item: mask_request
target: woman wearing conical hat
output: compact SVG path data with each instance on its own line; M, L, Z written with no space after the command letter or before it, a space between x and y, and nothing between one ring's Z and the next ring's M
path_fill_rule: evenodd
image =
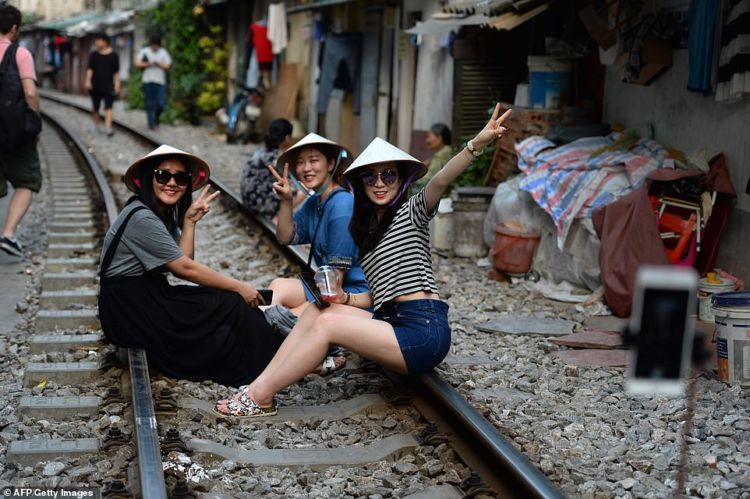
M219 401L214 409L220 414L239 417L256 417L275 413L274 395L307 374L323 357L330 344L336 344L377 362L396 372L414 374L431 370L441 362L449 350L451 335L447 317L448 305L440 300L431 265L428 223L435 213L440 198L451 182L463 172L482 148L501 137L505 130L502 126L510 111L499 117L499 103L486 126L428 182L424 189L411 197L407 196L408 187L425 172L425 164L377 137L344 173L353 188L355 201L350 230L358 247L374 304L374 313L336 304L322 311L308 307L269 365L255 381L239 390L232 398ZM337 301L342 302L347 298L340 293Z
M118 346L144 348L150 363L169 376L192 380L212 380L226 385L238 386L252 381L269 362L283 340L283 336L272 330L257 306L260 300L258 291L250 285L215 271L193 259L196 224L202 219L219 193L208 194L209 166L199 158L165 144L129 166L124 178L126 185L134 194L110 228L105 238L100 265L99 313L103 331L110 342ZM200 286L171 285L167 282L166 271ZM196 200L192 201L191 191L202 189Z
M351 193L339 185L340 172L351 163L351 153L341 145L314 133L310 133L280 156L276 164L282 169L282 175L269 164L269 170L276 180L273 188L280 199L277 227L277 237L283 244L311 244L311 256L318 267L328 265L336 270L343 291L348 299L344 300L346 304L365 309L371 306L369 288L359 261L359 251L352 238L348 228L350 223L354 201ZM312 293L305 289L299 278L277 278L269 286L273 291L272 307L266 310L266 317L275 325L277 314L283 314L289 318L288 323L293 323L313 299ZM293 172L298 182L312 195L293 214L293 193L289 180L289 172ZM342 368L346 357L332 353L326 357L318 373L325 375Z

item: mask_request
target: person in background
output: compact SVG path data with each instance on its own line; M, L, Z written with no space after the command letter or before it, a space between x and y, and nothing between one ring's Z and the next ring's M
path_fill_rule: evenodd
M429 242L429 221L435 214L440 198L452 182L466 169L485 146L502 137L506 129L502 125L511 110L499 117L499 102L486 126L430 180L424 189L409 197L408 192L411 183L425 173L426 165L380 138L375 138L344 174L354 193L354 210L350 227L351 234L359 249L362 264L370 287L375 313L342 304L351 304L351 296L341 291L329 308L307 307L297 323L265 370L247 387L242 387L231 397L217 402L214 409L220 415L236 417L261 417L277 413L274 395L307 374L325 356L330 345L339 345L399 373L417 374L429 371L442 362L450 348L451 334L448 318L448 305L440 299L433 272ZM277 180L276 190L289 191L287 175Z
M284 118L278 118L271 122L262 144L252 153L243 170L241 180L241 193L244 206L254 213L271 218L272 222L276 224L280 204L278 196L274 194L272 186L275 178L268 173L268 166L275 166L278 158L292 143L292 124ZM294 201L296 207L306 196L299 191Z
M435 151L432 157L427 163L428 168L426 174L414 185L418 189L422 189L427 183L448 161L452 156L452 137L450 128L446 125L442 123L437 123L432 125L428 131L425 139L425 143L430 150Z
M106 34L100 33L95 36L94 46L95 50L90 53L86 74L85 87L91 96L93 109L92 115L96 132L100 130L100 121L99 110L102 100L104 101L105 117L105 131L108 137L113 135L112 124L113 114L112 110L114 98L120 94L120 75L119 56L112 51L109 38Z
M166 92L167 72L171 69L172 60L168 51L161 46L161 35L154 34L149 37L149 45L139 51L134 62L135 66L144 70L141 79L145 100L148 128L152 130L158 129L160 115L166 107Z
M9 181L15 190L10 200L0 243L0 249L13 256L23 257L23 248L16 238L16 231L32 202L32 195L40 190L42 183L42 176L36 139L11 150L0 151L0 199L8 194L7 184ZM38 113L40 108L36 85L36 76L32 54L25 48L17 47L15 59L25 100L28 106ZM22 17L21 12L14 6L4 4L0 6L0 61L4 58L7 50L18 40ZM0 99L5 91L0 88Z
M111 344L145 349L150 363L168 376L196 381L209 380L228 385L238 386L252 381L268 363L284 338L273 330L258 307L263 301L258 291L251 285L216 271L194 260L194 245L196 226L208 212L219 192L208 194L209 166L199 158L165 144L130 165L124 177L125 184L135 195L129 200L105 236L99 270L100 288L98 307L103 332ZM170 285L166 272L197 285ZM190 191L201 190L198 196L194 202Z

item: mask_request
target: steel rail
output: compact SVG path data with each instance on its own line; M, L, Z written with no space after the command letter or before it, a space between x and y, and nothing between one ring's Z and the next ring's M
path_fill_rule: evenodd
M458 425L457 432L471 438L475 445L481 447L481 451L472 454L485 456L489 461L483 463L483 469L494 470L499 480L510 476L515 482L505 487L506 491L516 494L520 497L534 497L555 499L564 497L551 481L520 452L454 388L436 372L432 372L402 380L415 386L415 392L421 395L428 394L432 399L428 402L439 408L434 412L441 417L452 416L452 425ZM276 241L274 224L264 217L260 217L245 208L239 195L213 174L210 182L234 201L245 215L262 227L273 240L274 244L282 249L290 260L305 269L307 265L307 252L301 248L281 245ZM160 144L151 135L114 119L113 124L121 127L153 144ZM41 92L42 97L89 112L87 107Z
M162 465L158 431L151 393L150 380L145 352L141 349L128 348L132 393L134 425L135 427L141 496L150 499L167 499L166 485ZM98 162L89 152L81 140L61 123L43 110L41 115L69 140L83 159L94 179L103 200L109 227L113 223L119 212L114 195Z

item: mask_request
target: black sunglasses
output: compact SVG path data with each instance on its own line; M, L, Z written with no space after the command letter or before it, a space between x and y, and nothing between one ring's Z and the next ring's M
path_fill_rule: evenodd
M390 169L386 169L381 172L365 171L360 174L360 177L366 186L371 187L377 183L377 179L380 178L384 184L389 186L395 184L398 179L398 170Z
M178 186L186 186L190 183L191 177L190 173L184 171L180 171L173 173L168 170L162 170L158 169L154 171L154 177L157 183L164 185L168 184L173 177L175 182Z

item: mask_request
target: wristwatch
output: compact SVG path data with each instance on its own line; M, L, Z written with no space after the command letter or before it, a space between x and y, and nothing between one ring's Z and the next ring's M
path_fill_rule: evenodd
M470 140L466 142L466 148L474 157L478 157L482 154L482 150L477 150L474 146L472 140Z

